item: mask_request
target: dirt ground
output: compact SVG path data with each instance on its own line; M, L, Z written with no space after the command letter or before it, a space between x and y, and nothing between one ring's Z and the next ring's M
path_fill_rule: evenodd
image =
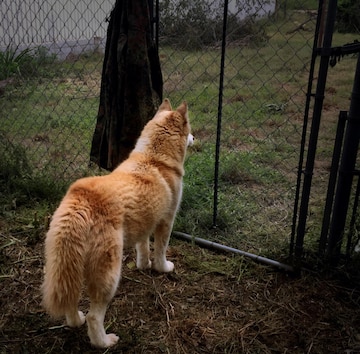
M133 251L124 257L123 276L117 292L107 311L105 325L108 332L114 332L120 336L119 344L109 350L95 350L90 346L85 327L75 330L67 328L61 320L51 320L41 307L40 285L43 271L42 242L32 243L23 235L12 236L1 234L0 251L0 353L252 353L360 353L360 292L357 284L351 281L347 273L334 277L305 272L298 278L269 267L258 264L238 256L219 254L173 239L169 251L169 259L175 262L176 272L169 274L160 274L153 271L142 272L136 269ZM89 305L85 296L79 307L86 312Z

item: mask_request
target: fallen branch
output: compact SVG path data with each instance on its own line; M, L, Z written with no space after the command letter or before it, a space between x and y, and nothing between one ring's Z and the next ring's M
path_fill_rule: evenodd
M304 25L312 20L312 18L310 18L308 19L299 25L294 29L287 32L286 31L287 36L289 34L291 34L300 30L309 31L310 31L310 29L306 29Z

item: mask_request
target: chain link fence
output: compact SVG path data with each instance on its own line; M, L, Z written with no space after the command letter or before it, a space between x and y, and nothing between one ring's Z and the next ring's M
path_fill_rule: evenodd
M189 105L195 145L188 151L183 202L174 227L180 231L255 253L278 258L287 257L288 253L306 91L316 15L313 2L303 0L282 2L269 0L229 2L224 65L223 90L220 82L224 5L224 1L180 1L162 0L159 5L159 52L164 82L164 97L169 97L175 106L185 99ZM0 60L1 150L0 175L2 179L19 178L25 174L33 178L39 176L49 180L52 187L58 183L69 182L81 176L100 172L89 167L89 152L97 114L104 44L106 40L107 20L115 1L33 1L5 0L0 3ZM323 203L327 171L330 159L335 116L351 90L351 81L344 80L338 93L336 82L330 85L326 116L326 131L319 145L320 155L318 160L319 182L311 213L316 214ZM352 77L353 58L346 58L342 71L343 78ZM319 215L312 217L315 236L321 221ZM317 237L309 243L311 249ZM216 172L218 179L214 182Z

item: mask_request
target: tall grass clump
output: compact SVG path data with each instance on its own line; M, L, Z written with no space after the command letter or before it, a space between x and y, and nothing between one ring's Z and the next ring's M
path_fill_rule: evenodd
M29 77L40 74L44 75L48 72L47 67L54 62L56 55L50 55L45 47L27 48L22 50L14 49L9 47L4 51L0 51L0 80L4 80L13 77Z
M65 183L59 181L55 181L48 176L44 175L37 175L31 167L27 156L26 149L21 145L11 143L4 133L0 133L0 154L2 157L0 161L0 198L3 202L1 204L5 205L9 203L26 204L30 203L35 200L45 200L52 202L59 200L65 189Z
M21 75L22 67L26 62L30 60L31 57L30 52L31 50L27 48L19 53L12 49L8 49L4 52L0 52L0 80L3 80L15 75Z

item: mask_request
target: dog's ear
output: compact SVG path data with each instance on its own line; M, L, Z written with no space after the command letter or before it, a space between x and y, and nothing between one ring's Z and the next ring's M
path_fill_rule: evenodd
M160 106L159 105L158 112L163 111L172 111L172 107L169 99L167 98L165 98Z
M177 112L178 112L184 117L187 119L188 119L188 107L186 101L182 101L184 102L177 108Z

